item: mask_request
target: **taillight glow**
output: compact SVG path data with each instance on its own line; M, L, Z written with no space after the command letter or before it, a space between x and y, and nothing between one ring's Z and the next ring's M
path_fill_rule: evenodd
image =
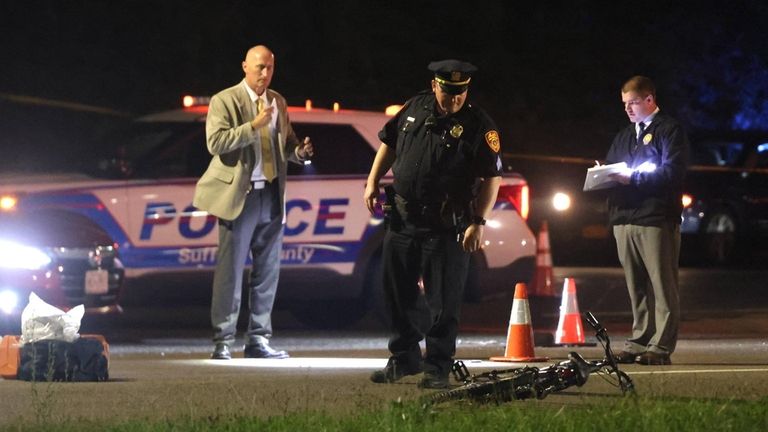
M190 108L203 106L207 106L210 102L210 97L204 96L183 95L182 100L182 104L184 108Z
M513 205L523 219L527 220L529 213L529 189L527 185L502 185L499 189L497 201L506 201Z
M521 217L525 220L529 219L528 218L529 212L529 189L527 185L525 185L521 188L520 197L520 201L521 205L520 210Z
M687 208L690 207L693 202L693 198L691 195L687 194L683 194L682 197L682 202L683 208Z

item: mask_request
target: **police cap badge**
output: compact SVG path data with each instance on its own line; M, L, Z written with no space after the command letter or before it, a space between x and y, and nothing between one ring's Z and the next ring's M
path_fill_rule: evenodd
M477 71L477 67L469 63L452 59L447 60L433 61L428 65L428 69L434 73L434 79L446 93L457 95L466 91L470 82L472 74Z

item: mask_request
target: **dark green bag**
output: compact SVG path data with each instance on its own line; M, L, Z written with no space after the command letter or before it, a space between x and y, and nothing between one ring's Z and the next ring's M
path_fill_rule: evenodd
M43 341L22 345L20 352L20 363L17 376L18 380L35 381L108 381L108 360L102 343L95 339L80 338L73 342L55 341Z

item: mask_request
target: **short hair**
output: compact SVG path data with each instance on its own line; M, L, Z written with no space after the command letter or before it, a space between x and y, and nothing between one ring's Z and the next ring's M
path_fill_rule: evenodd
M627 93L632 91L639 94L640 96L644 97L648 95L652 95L656 100L656 88L653 82L650 78L643 76L638 75L631 78L625 83L621 89L622 93Z

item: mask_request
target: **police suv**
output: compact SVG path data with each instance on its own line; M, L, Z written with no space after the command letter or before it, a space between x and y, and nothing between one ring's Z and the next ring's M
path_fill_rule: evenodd
M217 222L215 217L191 206L195 184L210 160L205 141L206 104L186 96L184 108L140 117L104 145L112 154L101 158L87 177L82 175L18 182L7 176L0 184L0 194L15 210L30 212L53 208L75 214L98 228L113 241L127 278L159 273L212 271L216 260L217 242ZM379 259L384 227L381 215L370 216L362 200L365 181L379 143L377 133L389 117L384 113L350 110L313 108L308 100L306 107L289 107L288 114L298 137L311 136L316 155L304 165L289 164L280 286L278 290L278 305L286 306L301 320L314 326L341 327L354 323L376 304L381 288ZM467 292L468 298L477 299L512 290L516 282L529 280L535 265L535 239L527 225L528 189L526 181L519 174L505 174L495 207L487 223L484 249L473 257Z

